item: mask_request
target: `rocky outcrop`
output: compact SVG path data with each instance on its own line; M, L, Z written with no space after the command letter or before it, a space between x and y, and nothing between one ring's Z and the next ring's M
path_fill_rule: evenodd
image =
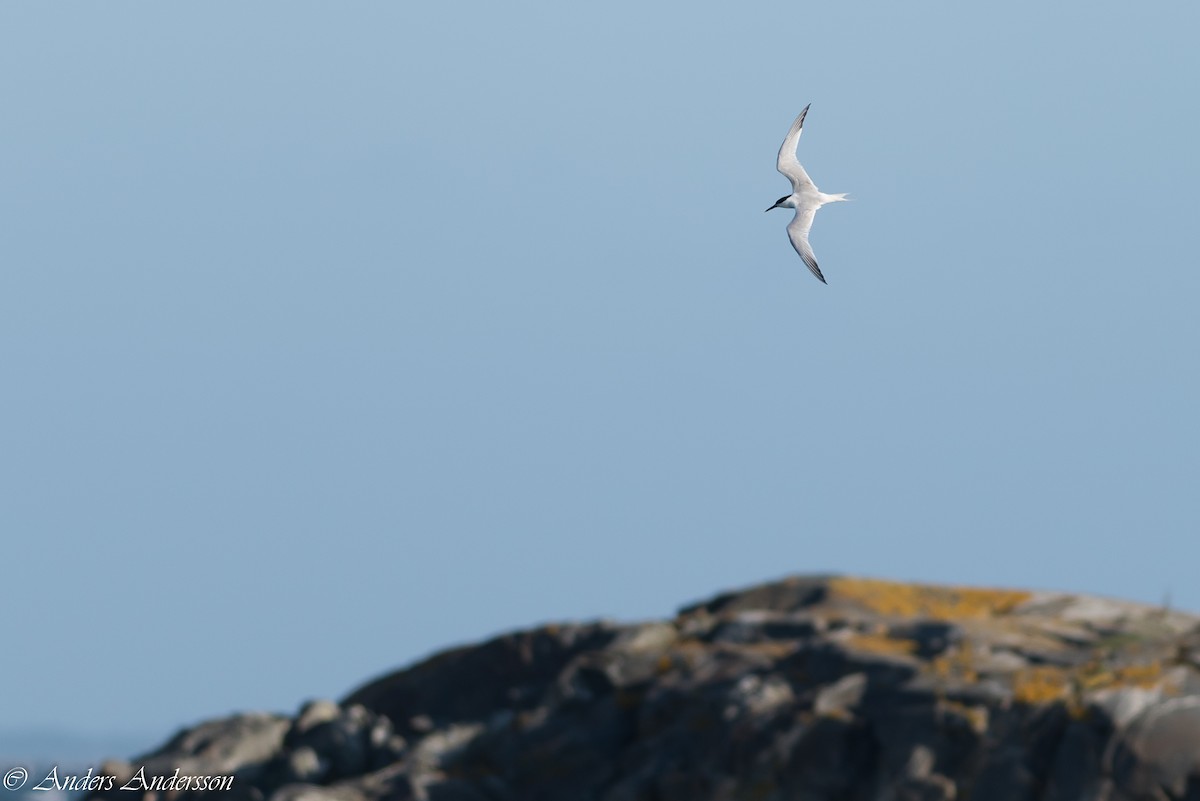
M233 774L229 791L143 791L155 801L204 795L280 801L780 801L795 799L842 801L1200 800L1200 618L1159 608L1081 595L928 586L843 577L797 577L723 595L683 609L669 622L548 626L449 651L366 684L342 701L309 703L294 717L242 714L181 732L153 754L104 768L120 779L146 765L145 774ZM130 791L110 791L107 796L133 801Z

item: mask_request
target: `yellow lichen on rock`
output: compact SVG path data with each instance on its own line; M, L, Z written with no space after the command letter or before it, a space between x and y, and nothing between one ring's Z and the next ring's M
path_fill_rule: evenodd
M905 655L913 654L916 649L916 643L909 639L899 638L878 634L856 634L849 637L844 641L844 645L849 648L870 653L896 654Z
M1116 683L1123 686L1131 686L1143 688L1151 688L1158 685L1164 678L1162 662L1150 662L1145 664L1131 665L1120 668L1115 671Z
M1159 660L1151 662L1127 665L1122 667L1109 669L1094 665L1083 671L1080 677L1081 688L1085 690L1096 690L1117 687L1135 687L1145 689L1157 688L1165 679L1163 665Z
M978 674L970 649L962 647L953 647L930 661L929 666L935 676L943 681L954 680L972 683L977 680Z
M986 733L989 723L989 714L987 706L975 706L953 701L942 699L938 702L937 711L943 719L956 716L966 722L973 732L980 735Z
M1019 670L1014 674L1012 687L1014 700L1019 703L1033 705L1044 704L1056 701L1069 700L1073 697L1073 681L1069 673L1061 668L1049 666L1037 666Z
M878 614L901 617L923 617L944 620L953 620L967 618L983 618L1005 614L1031 597L1028 591L936 586L847 577L829 579L828 586L831 599L852 602Z

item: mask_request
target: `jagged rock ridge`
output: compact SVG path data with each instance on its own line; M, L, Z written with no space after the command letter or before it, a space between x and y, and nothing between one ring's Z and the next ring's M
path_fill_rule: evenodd
M930 586L835 576L794 577L727 594L684 608L673 620L623 625L605 622L548 626L449 651L360 687L339 704L314 701L292 718L280 715L237 715L182 732L152 755L105 768L119 779L143 763L168 774L178 766L190 774L237 773L233 796L274 801L406 801L782 801L794 799L841 801L950 801L1200 799L1200 617L1164 609L1083 595Z

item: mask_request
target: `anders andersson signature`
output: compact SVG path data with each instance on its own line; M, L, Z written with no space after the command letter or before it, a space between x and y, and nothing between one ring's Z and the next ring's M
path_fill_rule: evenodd
M172 774L147 774L144 766L139 768L125 783L118 786L114 775L96 774L90 766L85 774L60 774L56 765L43 779L29 789L33 791L110 791L115 789L125 791L160 791L229 790L233 785L234 775L183 775L177 767Z

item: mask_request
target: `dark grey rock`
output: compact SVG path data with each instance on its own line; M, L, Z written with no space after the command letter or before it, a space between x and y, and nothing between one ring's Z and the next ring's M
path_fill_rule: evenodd
M377 770L392 764L398 760L405 754L407 744L404 738L395 733L392 723L387 717L379 716L372 724L368 733L369 759L369 770Z
M328 776L330 765L329 760L323 759L311 746L300 746L289 753L286 758L288 771L287 779L288 783L319 784Z
M1111 770L1115 786L1133 796L1160 797L1164 792L1171 798L1183 798L1189 791L1189 786L1200 780L1200 697L1191 696L1165 700L1145 710L1130 722L1114 742L1110 758Z
M799 737L780 773L781 785L790 796L820 798L844 798L852 795L853 788L862 786L865 779L873 776L877 753L877 745L866 725L862 722L831 717L820 717Z
M291 745L291 741L295 738L303 735L319 724L326 723L336 720L342 715L342 709L336 702L325 700L312 700L303 705L288 733L285 745Z
M323 724L315 727L303 741L313 746L315 750L327 756L331 763L331 776L337 778L351 777L366 772L370 764L369 731L361 721L348 718Z
M1101 762L1105 741L1109 733L1104 726L1075 721L1069 724L1058 745L1043 797L1045 801L1086 801L1103 798Z
M324 786L309 784L289 784L277 790L269 797L269 801L365 801L372 797L364 792L362 788L352 784L331 786Z
M99 790L90 794L90 798L106 798L134 801L141 791L119 789L131 780L151 782L157 777L224 775L234 777L231 799L241 799L254 795L256 783L264 777L267 766L281 749L284 736L291 723L285 716L262 713L246 713L212 720L180 731L157 750L134 759L129 763L109 763L106 768L122 781L113 781L113 788L107 791ZM169 790L164 793L150 791L167 799L184 796L189 791Z
M706 641L743 644L772 641L800 641L817 635L824 630L823 621L807 615L769 612L757 610L734 614L729 618L716 623L705 635Z
M848 713L858 707L864 697L868 683L867 674L859 672L850 674L818 690L816 696L814 704L814 711L819 715L825 715L837 713Z
M348 704L360 704L391 719L403 736L420 734L416 719L423 717L433 726L484 719L501 709L529 709L535 706L546 689L573 658L584 652L601 649L610 643L617 632L616 626L601 624L568 625L502 636L478 646L461 648L439 654L413 667L376 680L355 691L344 702Z
M241 714L191 727L134 763L107 763L104 770L124 777L143 764L148 773L236 774L236 788L218 801L823 801L1200 801L1200 668L1200 620L1184 613L1083 596L935 587L815 576L793 578L726 594L685 609L673 620L623 626L605 622L543 627L448 651L369 683L341 702L309 701L293 716ZM122 801L200 801L201 792L91 794Z
M893 797L895 801L953 801L957 796L957 786L952 780L945 776L935 773L921 777L905 777L898 781L893 789Z
M914 654L923 659L931 659L943 653L952 645L961 641L963 635L960 625L947 622L922 620L914 622L908 622L892 627L889 632L890 637L911 641L914 645Z
M428 801L491 801L488 795L472 783L460 780L449 780L429 784L423 790Z
M1036 801L1038 793L1038 786L1034 775L1030 769L1024 750L1011 745L990 756L974 781L971 796L972 801Z
M802 647L782 660L782 669L796 671L809 680L822 684L831 683L849 674L864 673L871 685L878 687L889 687L901 685L919 673L920 662L914 657L893 653L867 653L836 640Z
M262 713L246 713L209 721L181 731L152 756L134 760L143 765L150 761L169 763L181 760L189 760L221 773L232 773L264 762L280 748L285 733L291 724L285 716Z
M680 617L702 612L710 614L732 613L750 611L796 612L820 603L828 594L827 584L823 577L793 577L735 592L723 593L710 600L680 608Z

